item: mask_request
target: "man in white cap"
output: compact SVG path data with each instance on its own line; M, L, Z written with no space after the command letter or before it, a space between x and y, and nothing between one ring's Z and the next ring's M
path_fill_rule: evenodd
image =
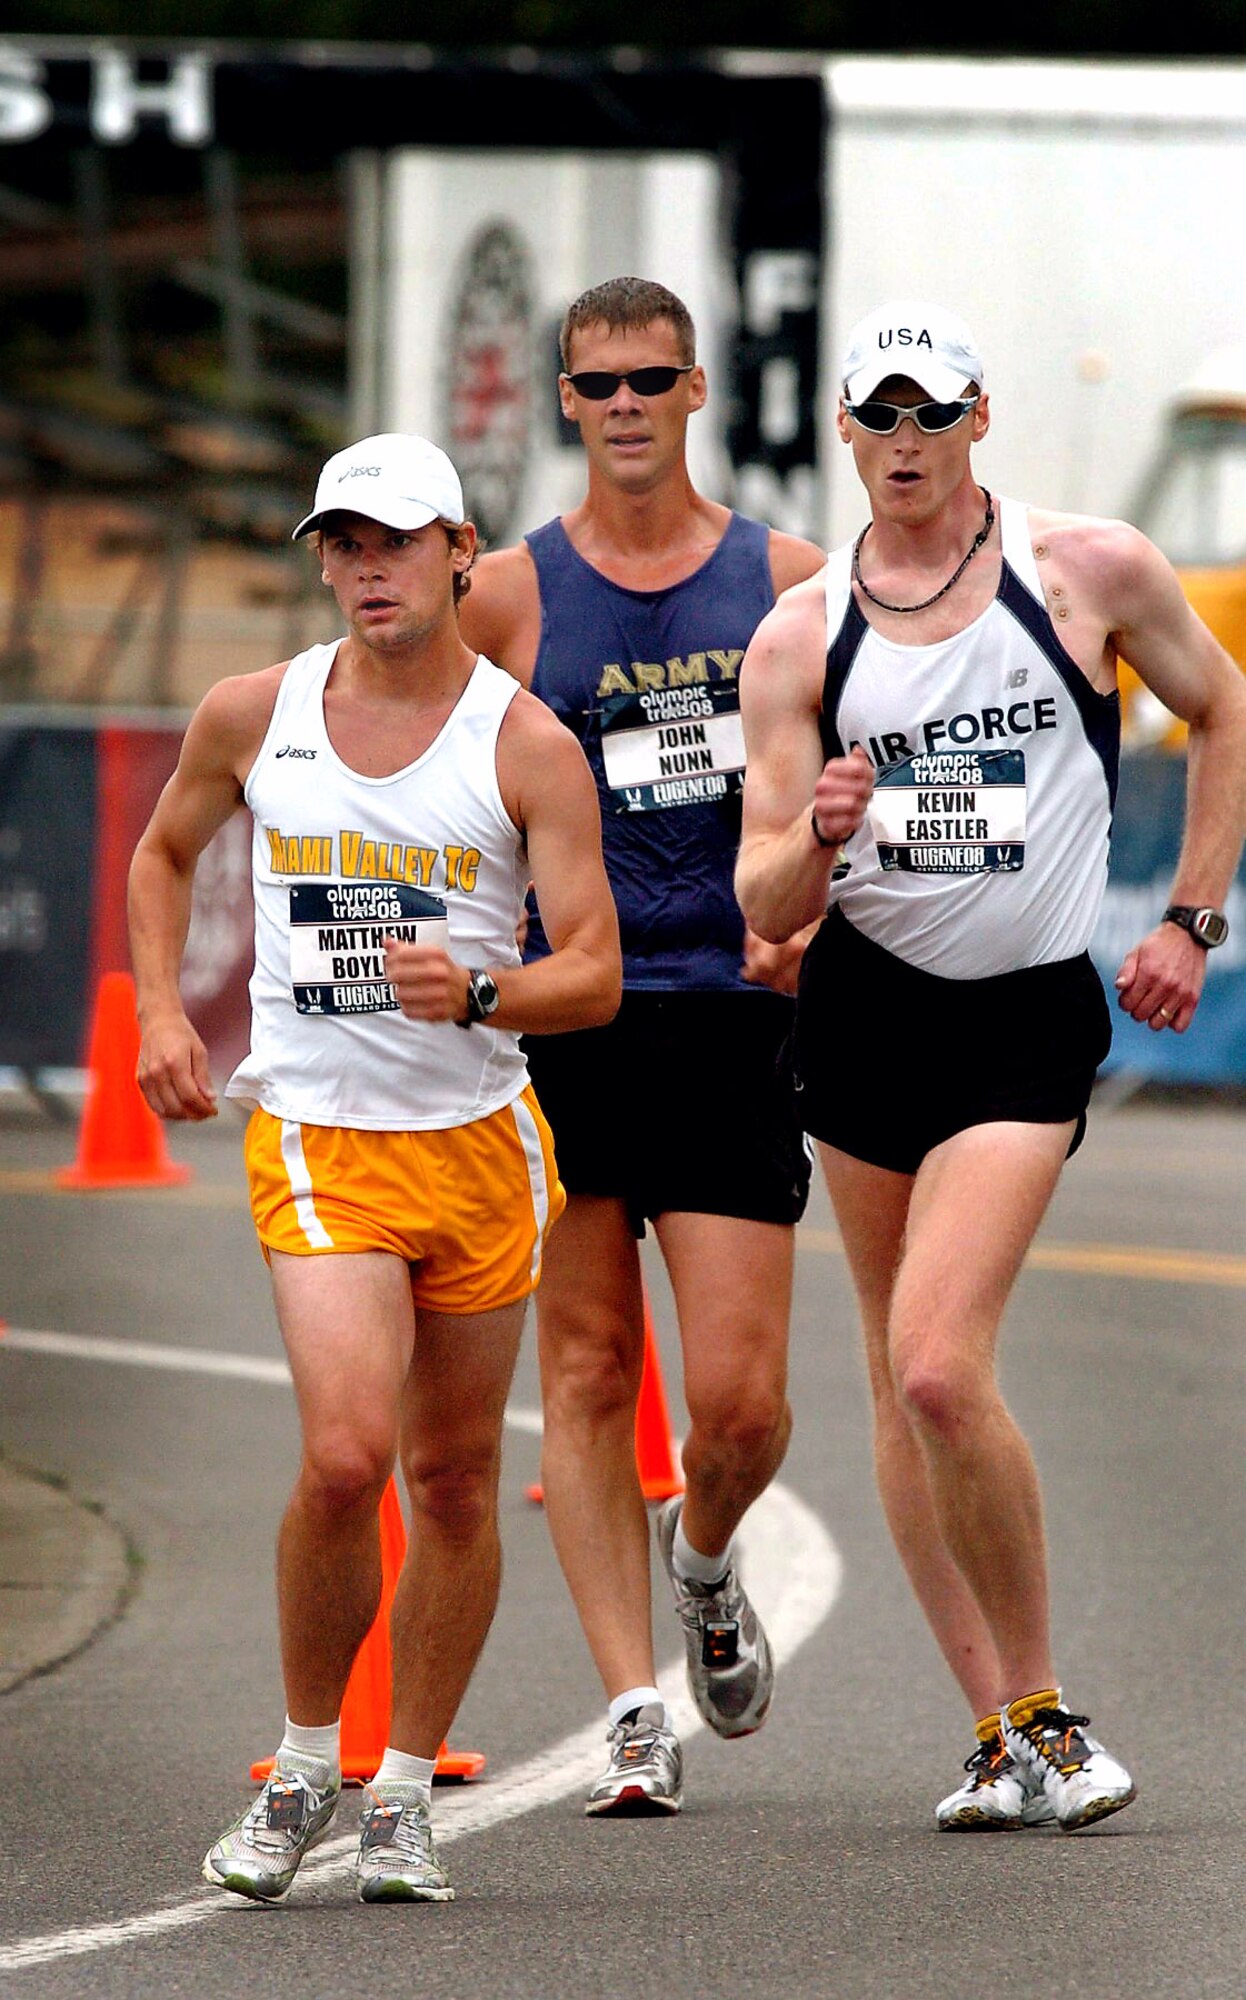
M737 887L748 922L769 940L783 939L829 909L802 965L794 1053L804 1125L816 1137L858 1296L876 1411L876 1464L885 1511L914 1590L975 1717L977 1742L964 1782L936 1808L941 1828L990 1830L1052 1823L1073 1832L1130 1803L1134 1784L1063 1701L1050 1650L1044 1529L1035 1464L995 1382L995 1341L1008 1296L1066 1159L1081 1139L1094 1074L1110 1043L1110 1015L1087 950L1104 890L1118 758L1117 655L1123 655L1190 730L1188 820L1169 910L1120 966L1118 1004L1155 1031L1188 1029L1211 950L1227 935L1222 906L1241 850L1246 779L1246 684L1189 606L1166 559L1134 528L999 501L974 480L969 457L990 423L982 363L969 330L940 307L908 300L871 312L851 334L837 424L871 502L871 520L818 577L788 593L760 628L741 673L748 771Z
M210 1882L259 1901L284 1895L305 1852L326 1834L340 1795L340 1709L348 1675L381 1600L378 1504L398 1461L411 1499L411 1540L392 1604L392 1735L363 1810L357 1886L364 1901L447 1900L454 1894L433 1850L428 1806L434 1765L493 1617L499 1576L496 1500L502 1420L526 1301L539 1276L545 1234L564 1206L548 1130L530 1086L518 1036L604 1023L621 991L617 924L603 868L594 785L580 748L542 704L460 640L456 611L477 546L452 463L425 439L389 434L364 440L329 459L297 536L310 535L347 627L344 638L212 689L190 722L177 768L136 851L131 878L132 945L142 1030L139 1081L153 1109L171 1119L205 1120L218 1109L203 1045L185 1015L177 985L198 855L240 802L252 810L256 941L251 1048L225 1093L251 1108L245 1150L255 1223L270 1273L302 1422L302 1461L278 1539L278 1590L287 1722L272 1775L256 1800L211 1848L203 1868ZM515 935L529 878L538 884L554 950L538 965L521 965Z

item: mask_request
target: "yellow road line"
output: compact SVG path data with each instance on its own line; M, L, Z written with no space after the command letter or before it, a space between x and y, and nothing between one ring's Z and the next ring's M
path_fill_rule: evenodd
M1033 1245L1026 1261L1039 1268L1160 1281L1239 1287L1246 1287L1246 1257L1215 1253L1105 1244L1037 1244Z
M1246 1258L1218 1253L1111 1244L1067 1244L1040 1242L1031 1247L1026 1262L1035 1268L1152 1281L1246 1287ZM801 1227L796 1232L797 1248L823 1254L842 1255L842 1243L834 1231Z

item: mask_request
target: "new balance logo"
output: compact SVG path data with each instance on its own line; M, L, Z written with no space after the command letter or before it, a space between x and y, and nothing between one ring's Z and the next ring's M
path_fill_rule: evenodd
M1028 678L1028 668L1021 667L1010 671L1005 675L1003 684L1006 689L1014 689L1026 685Z

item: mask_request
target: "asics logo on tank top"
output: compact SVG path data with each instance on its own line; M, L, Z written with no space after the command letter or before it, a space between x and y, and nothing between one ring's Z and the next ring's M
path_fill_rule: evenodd
M311 748L298 747L287 744L278 749L275 754L278 759L291 758L298 760L315 761L316 751Z

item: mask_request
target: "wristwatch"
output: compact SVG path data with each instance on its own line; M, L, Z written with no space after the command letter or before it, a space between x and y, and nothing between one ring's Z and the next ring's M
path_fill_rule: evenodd
M495 981L489 972L481 969L469 969L466 1007L466 1018L455 1023L462 1028L469 1028L473 1023L482 1022L496 1012L500 1002L500 995Z
M1224 943L1229 933L1228 921L1222 912L1210 907L1172 905L1165 910L1163 921L1170 922L1187 931L1198 944L1208 951Z

